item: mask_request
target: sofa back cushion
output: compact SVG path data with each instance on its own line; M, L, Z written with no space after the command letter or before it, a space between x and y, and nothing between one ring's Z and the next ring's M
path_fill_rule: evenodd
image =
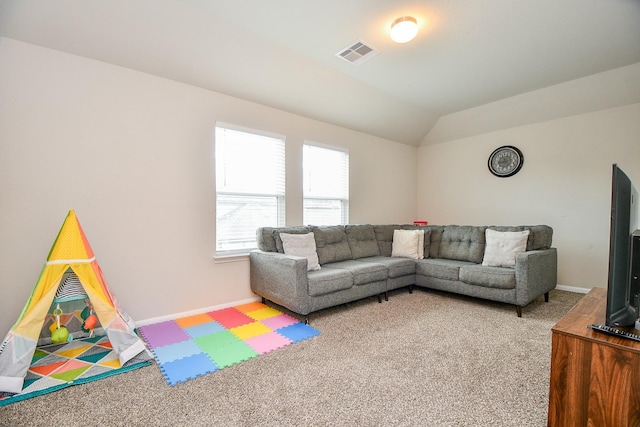
M316 242L316 249L320 264L323 265L327 263L353 259L344 226L340 225L338 226L311 226L311 230L314 234Z
M425 227L425 229L429 229L430 241L429 258L439 258L440 250L442 235L444 231L445 227L436 225L430 225ZM425 252L425 258L428 256Z
M274 227L259 227L256 232L256 236L257 248L263 251L272 252L277 252L275 241L273 235Z
M546 225L535 225L533 226L490 226L489 229L504 232L523 231L528 230L530 231L527 243L526 251L549 249L552 244L553 228Z
M390 224L388 225L374 225L374 230L379 250L379 254L382 256L390 257L392 252L392 244L393 240L394 230L402 228L397 224Z
M357 259L367 257L376 256L380 255L380 253L373 225L367 225L346 225L345 230L353 259Z
M440 244L439 257L448 259L473 262L479 264L483 261L485 242L485 234L486 226L465 226L449 225L444 228Z

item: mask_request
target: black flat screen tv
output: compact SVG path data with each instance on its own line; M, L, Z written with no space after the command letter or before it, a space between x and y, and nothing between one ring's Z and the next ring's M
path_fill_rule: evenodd
M638 278L640 267L640 233L636 230L638 226L638 192L629 178L617 165L613 163L611 208L610 243L606 314L605 325L615 327L624 327L635 326L640 313L639 301L640 285Z

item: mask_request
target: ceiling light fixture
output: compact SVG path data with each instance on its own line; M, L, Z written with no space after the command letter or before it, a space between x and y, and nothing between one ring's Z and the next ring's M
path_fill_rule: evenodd
M390 36L392 40L398 43L405 43L410 41L417 35L418 29L417 21L414 17L408 16L404 16L395 20L391 25L391 29Z

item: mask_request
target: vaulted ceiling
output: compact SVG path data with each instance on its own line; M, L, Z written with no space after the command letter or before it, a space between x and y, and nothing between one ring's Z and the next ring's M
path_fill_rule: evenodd
M289 0L124 0L95 1L79 0L3 0L0 4L0 35L209 89L417 147L422 142L439 117L553 85L640 62L640 0L335 0L313 1ZM389 26L396 17L412 15L419 21L418 38L406 44L396 44L389 39ZM380 52L357 66L336 56L339 51L361 40Z

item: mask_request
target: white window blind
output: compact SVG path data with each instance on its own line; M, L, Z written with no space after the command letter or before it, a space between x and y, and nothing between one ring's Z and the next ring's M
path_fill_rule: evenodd
M255 131L249 131L220 124L216 126L215 139L216 189L216 255L231 255L245 253L256 247L256 229L265 226L283 226L285 207L285 145L284 138Z
M303 201L303 220L305 224L324 225L347 224L349 220L348 210L349 206L349 154L345 151L313 145L306 144L303 147L303 184L304 188Z

